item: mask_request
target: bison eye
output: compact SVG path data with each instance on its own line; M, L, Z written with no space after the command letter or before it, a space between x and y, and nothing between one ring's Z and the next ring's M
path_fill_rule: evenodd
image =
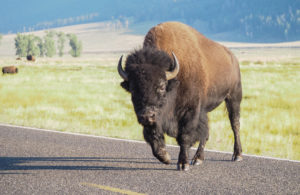
M164 93L165 89L165 85L163 83L161 84L157 87L157 92L161 94L162 93Z

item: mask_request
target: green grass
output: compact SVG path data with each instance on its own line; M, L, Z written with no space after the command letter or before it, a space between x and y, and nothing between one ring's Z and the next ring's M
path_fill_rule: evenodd
M62 62L60 61L41 62L36 65L19 65L19 74L13 75L5 75L0 77L0 101L2 105L0 109L0 119L2 123L6 123L37 127L92 134L135 139L142 139L137 126L135 116L132 109L130 98L126 92L120 89L119 85L120 79L114 66L108 66L111 62L99 61L104 64L100 66L98 61L89 62L82 60L77 62L71 61Z
M285 65L283 66L241 66L243 89L243 96L241 116L241 140L243 147L245 153L279 157L282 158L295 159L300 160L300 89L300 66ZM207 146L210 148L216 148L222 150L231 151L233 144L233 137L228 120L226 120L227 115L224 111L224 105L219 108L210 114L211 124L211 139Z
M98 135L130 139L143 140L142 127L137 123L130 99L130 95L119 86L121 80L116 70L117 58L101 59L86 59L82 58L76 59L41 59L35 63L5 59L0 60L2 66L16 64L19 68L19 73L15 75L6 75L0 76L0 122L11 124ZM241 66L243 89L243 96L241 116L241 139L244 153L300 160L300 69L299 62L271 62L245 61ZM233 152L233 135L224 105L223 103L219 108L209 114L210 122L210 138L205 148ZM167 137L167 143L176 144L175 140Z

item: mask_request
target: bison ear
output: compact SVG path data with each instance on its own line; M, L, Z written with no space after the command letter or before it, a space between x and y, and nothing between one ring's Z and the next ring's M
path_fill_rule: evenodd
M129 85L128 81L122 81L124 82L120 82L122 83L120 84L122 88L126 89L125 90L129 92Z

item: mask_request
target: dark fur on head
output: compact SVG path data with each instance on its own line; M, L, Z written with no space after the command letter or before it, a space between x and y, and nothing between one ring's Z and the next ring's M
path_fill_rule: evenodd
M158 67L162 71L168 71L172 70L174 66L174 62L173 61L167 53L161 50L159 50L153 47L145 47L139 50L136 50L129 55L128 55L125 66L125 72L130 72L135 70L137 66L143 66L146 64L150 65L154 67ZM176 83L176 79L175 79L168 81L167 91L170 91L172 87ZM121 84L122 87L128 91L129 91L129 86L127 81L123 81Z
M173 66L173 61L170 57L165 51L159 50L153 47L145 47L139 50L136 50L129 55L126 61L126 65L125 70L126 72L128 70L126 68L131 64L150 64L154 66L158 66L162 69L166 71L170 70Z
M121 86L132 94L132 100L137 116L139 122L144 125L152 125L156 122L156 118L159 116L161 108L165 104L166 100L166 93L176 86L175 83L177 83L175 79L169 80L169 82L166 78L165 72L170 70L173 66L173 61L169 55L165 52L150 47L146 47L139 50L132 52L127 58L126 62L125 71L128 75L128 81L122 81Z

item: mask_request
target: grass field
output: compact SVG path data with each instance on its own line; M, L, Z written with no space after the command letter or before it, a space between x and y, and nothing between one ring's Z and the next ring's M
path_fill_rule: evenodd
M6 75L0 76L0 122L4 123L58 130L130 139L143 140L142 133L142 127L137 123L130 99L130 95L119 86L121 80L116 70L116 65L119 54L115 54L108 57L94 58L39 59L34 63L22 61L16 61L12 58L0 58L1 66L13 64L19 66L19 73L15 75ZM300 160L300 69L299 58L288 61L277 60L269 61L252 61L245 58L241 63L241 67L243 87L243 96L241 119L241 139L244 153ZM219 108L209 114L210 120L210 138L205 148L232 152L233 148L233 136L223 103ZM168 144L176 144L175 139L167 138Z

